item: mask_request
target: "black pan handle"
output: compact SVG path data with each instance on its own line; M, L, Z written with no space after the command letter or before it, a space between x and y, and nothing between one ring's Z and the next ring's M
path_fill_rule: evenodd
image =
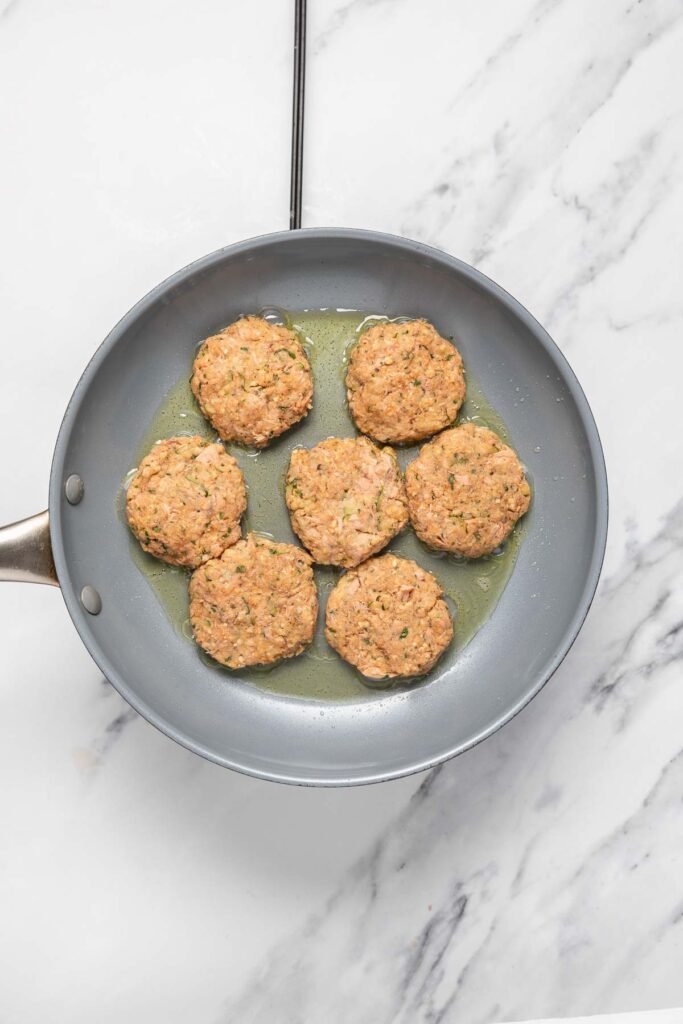
M30 582L59 586L53 558L50 538L48 510L23 520L0 528L0 581Z
M295 0L294 55L292 126L290 196L290 229L301 229L302 215L303 164L304 148L304 102L306 46L306 0Z

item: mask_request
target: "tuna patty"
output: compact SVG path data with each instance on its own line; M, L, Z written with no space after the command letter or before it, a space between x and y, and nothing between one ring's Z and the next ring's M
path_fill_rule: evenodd
M352 567L382 549L408 522L407 504L402 477L394 452L388 448L379 448L366 438L333 439L323 441L311 449L295 449L292 454L286 482L286 498L293 529L318 563Z
M219 333L204 341L194 361L191 386L202 410L223 440L262 447L291 427L306 415L312 405L313 385L311 369L303 348L295 332L257 317L250 316L238 320Z
M366 677L375 679L421 675L429 671L452 640L453 633L452 620L437 579L413 561L386 554L370 560L344 574L330 596L327 604L325 635L331 646Z
M142 461L128 488L126 503L128 523L144 550L168 563L193 568L211 558L215 558L240 538L240 519L246 508L246 494L243 476L236 462L220 444L210 442L198 436L168 438L157 443Z
M196 642L217 661L232 669L274 662L300 654L313 639L318 609L317 594L309 555L299 547L274 541L249 533L247 537L225 551L221 558L210 560L193 573L190 583L190 620Z
M507 538L519 518L529 509L531 491L516 453L489 429L468 423L444 432L423 447L418 456L406 469L406 485L411 521L418 536L430 546L472 558L477 558L493 551Z
M346 378L347 396L351 412L359 430L381 442L410 443L428 437L453 423L465 398L465 381L462 360L454 345L440 336L433 326L423 319L400 323L384 322L366 330L352 351Z

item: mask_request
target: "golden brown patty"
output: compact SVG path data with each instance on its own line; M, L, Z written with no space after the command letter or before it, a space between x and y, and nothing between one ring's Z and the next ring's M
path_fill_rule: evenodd
M347 567L354 566L383 548L408 521L407 505L402 477L394 452L388 448L379 448L366 438L332 439L323 441L310 450L296 448L292 454L286 482L286 498L293 528L316 562Z
M127 517L131 529L146 551L171 564L194 567L220 554L240 538L240 519L246 507L246 494L242 473L234 459L217 443L212 443L198 436L170 438L157 443L142 461L128 488L126 504Z
M194 362L191 386L203 412L211 422L222 439L262 447L304 417L312 405L313 383L310 365L297 335L287 328L269 323L261 318L250 316L238 320L219 333L204 341Z
M345 574L330 595L327 605L325 635L332 647L364 675L373 679L419 675L428 672L451 641L453 633L452 621L440 586L434 576L413 561L387 554L371 559Z
M406 483L411 521L419 537L430 546L476 558L493 551L507 538L517 520L527 511L530 501L530 487L524 476L523 468L515 453L490 430L468 423L443 433L424 446L415 460L407 466Z
M465 397L465 381L462 360L454 345L440 336L432 325L423 319L400 323L383 322L367 330L352 351L346 378L347 395L351 412L359 430L382 442L405 443L420 440L433 434L454 422Z
M246 538L224 552L222 557L208 562L193 573L190 583L190 620L196 642L216 660L231 668L270 663L299 654L313 640L318 606L316 589L309 555L299 547L248 534Z

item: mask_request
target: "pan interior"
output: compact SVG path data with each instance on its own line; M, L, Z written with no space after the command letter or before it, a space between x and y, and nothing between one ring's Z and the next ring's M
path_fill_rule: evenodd
M537 691L569 647L587 610L597 580L606 531L606 488L599 440L586 401L564 359L541 328L515 301L472 269L420 244L373 233L336 228L278 234L242 243L200 261L159 286L126 316L98 351L79 384L65 416L55 454L50 491L51 528L55 560L67 605L80 634L105 675L138 710L172 737L220 763L271 779L328 785L379 780L429 766L469 746L503 723ZM455 658L444 658L427 683L353 698L322 700L266 691L261 685L211 669L198 657L196 647L178 637L158 597L131 557L129 532L117 516L116 496L136 452L165 396L189 371L196 343L242 314L271 304L284 310L359 309L394 317L399 312L425 317L456 338L469 374L504 422L533 479L534 499L513 571L493 613ZM99 616L86 615L77 597L86 583L96 587L104 602ZM68 505L62 490L69 474L79 472L85 483L85 496L78 506ZM257 526L256 484L250 497L252 526ZM277 534L287 540L285 520Z
M314 568L320 603L320 613L314 642L300 657L235 673L224 668L196 648L197 656L228 685L236 675L261 689L292 696L328 701L373 699L383 690L423 684L457 662L458 655L492 613L513 569L524 528L523 520L499 552L473 562L429 550L408 527L389 546L389 550L414 560L437 577L445 593L455 624L455 640L437 667L420 680L374 683L366 680L332 650L323 635L325 605L328 595L340 577L340 570L318 566ZM357 434L345 400L344 378L348 353L364 329L384 318L379 314L344 310L295 311L276 310L271 306L257 312L297 330L310 357L315 378L314 408L302 423L262 451L228 446L244 472L249 494L249 505L244 527L286 542L299 543L291 528L284 499L284 480L292 450L297 446L311 447L328 436L351 437ZM201 413L189 385L191 365L165 397L154 415L136 454L135 466L159 439L180 434L199 434L216 441L216 434ZM131 556L155 592L180 640L192 643L188 609L188 572L169 566L146 554L130 535ZM491 428L510 444L509 430L487 400L472 375L468 373L468 397L457 422L472 421ZM401 447L396 451L403 467L418 454L419 445ZM125 492L123 486L117 497L120 520L125 523Z

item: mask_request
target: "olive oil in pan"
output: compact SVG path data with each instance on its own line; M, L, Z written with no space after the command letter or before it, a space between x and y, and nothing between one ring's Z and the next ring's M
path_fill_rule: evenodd
M300 543L292 531L284 499L284 481L292 449L300 446L309 447L330 436L353 436L357 433L346 402L344 378L350 352L363 330L386 317L368 312L328 310L293 312L268 310L268 319L276 319L297 331L309 355L315 378L313 408L305 419L262 451L229 444L228 448L243 470L248 490L248 506L243 529L265 533L285 542ZM418 562L437 577L455 614L455 641L425 680L438 675L455 662L459 653L490 617L512 573L525 528L523 519L499 553L471 562L433 551L421 543L409 526L389 545L389 550ZM371 700L382 696L388 686L369 684L331 649L324 638L324 612L328 596L342 572L332 567L314 567L320 606L315 640L303 655L266 668L252 668L233 673L198 650L198 654L209 668L227 680L234 674L262 689L289 696L327 700ZM187 375L172 388L158 408L135 456L138 462L157 440L177 434L198 434L214 440L216 434L202 415L189 387L190 364ZM155 593L178 635L191 643L187 589L189 574L184 570L166 565L145 553L130 534L130 554ZM467 398L457 422L473 421L489 427L509 442L507 426L487 400L467 366ZM417 455L420 445L398 448L398 455L402 468ZM123 489L118 498L120 518L125 525L125 493ZM395 690L416 683L403 681L390 685Z
M137 465L159 439L180 435L193 436L198 435L211 440L218 440L216 432L202 414L191 390L189 381L190 369L188 369L187 379L183 378L169 390L156 412L147 431L141 440L135 455Z

